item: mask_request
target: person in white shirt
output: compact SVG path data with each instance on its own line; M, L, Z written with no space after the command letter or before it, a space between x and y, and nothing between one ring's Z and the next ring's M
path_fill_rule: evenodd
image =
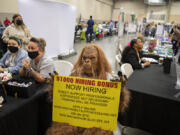
M22 67L19 72L20 75L23 76L29 76L33 78L37 81L41 83L45 82L47 77L49 77L49 73L53 73L55 70L54 63L53 65L53 60L47 57L45 53L45 49L46 43L44 39L42 38L38 38L32 37L34 38L31 38L29 43L28 46L28 55L30 59L31 60L25 59L22 63Z

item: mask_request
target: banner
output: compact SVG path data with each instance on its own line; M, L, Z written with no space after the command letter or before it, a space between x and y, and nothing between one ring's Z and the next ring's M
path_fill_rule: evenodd
M137 31L137 27L136 24L130 23L129 22L128 29L128 33L135 33Z
M103 80L88 79L82 78L73 77L59 76L55 76L54 80L53 99L53 121L58 122L67 123L71 125L86 128L91 128L95 127L111 131L115 131L117 126L117 120L119 107L119 103L121 87L121 83L119 82L114 82Z
M157 25L156 35L163 35L164 31L164 29L163 25Z

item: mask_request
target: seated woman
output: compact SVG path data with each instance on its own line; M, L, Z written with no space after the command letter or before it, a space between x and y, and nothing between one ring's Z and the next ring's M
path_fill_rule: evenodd
M31 38L29 43L28 46L28 56L29 56L31 60L29 60L27 59L22 62L22 67L19 72L20 76L28 76L33 78L38 82L42 83L45 82L46 78L50 77L49 76L49 73L53 73L55 70L54 63L53 65L53 60L49 58L45 55L45 49L46 43L44 39L40 38L39 39L34 37L32 38Z
M112 73L112 71L109 63L106 58L104 53L101 48L100 48L96 45L86 45L88 46L84 47L81 53L79 58L75 64L72 72L71 75L72 76L87 78L91 78L103 80L109 80L113 78ZM46 135L114 135L114 133L110 131L103 130L99 128L84 128L68 125L68 124L53 122L50 128L47 130ZM120 108L119 106L120 112L124 112L128 105L130 97L130 93L125 89L124 85L122 85L120 103ZM53 88L52 86L49 90L50 98L52 102L52 98Z
M141 35L137 37L138 40L139 38L144 45L145 41L144 36ZM131 46L131 41L129 41L127 46L131 47L129 46Z
M6 52L4 56L0 59L0 72L7 71L12 73L13 74L17 74L22 66L22 60L28 57L28 55L26 51L21 48L21 42L18 38L14 37L9 37L8 46L8 50L10 50Z
M131 44L130 48L129 46L125 48L122 54L122 60L121 58L122 63L130 63L132 65L133 69L141 69L145 67L150 65L150 62L148 61L142 61L141 59L142 55L140 51L142 50L143 46L143 44L139 38L137 39L135 39L131 40Z

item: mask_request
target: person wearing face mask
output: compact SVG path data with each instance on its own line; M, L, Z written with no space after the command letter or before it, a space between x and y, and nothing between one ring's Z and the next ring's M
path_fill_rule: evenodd
M45 82L46 78L50 77L49 76L49 73L53 73L55 70L54 63L53 65L53 60L49 58L45 55L45 49L46 43L44 39L42 38L38 38L32 37L28 45L28 55L30 59L30 60L27 59L23 60L22 65L22 67L19 72L20 76L28 76L33 78L38 82L42 83Z
M23 49L21 47L21 42L18 38L14 37L9 37L8 46L8 50L5 54L0 60L0 72L2 72L7 71L12 73L13 74L17 74L22 66L22 60L28 57L28 56L27 52Z
M150 62L148 61L143 61L141 60L142 56L141 51L143 47L143 41L142 43L141 39L137 38L139 39L135 39L131 40L131 46L126 47L122 53L122 60L121 58L122 63L128 63L132 65L133 69L141 69L150 65Z
M24 23L22 18L20 14L15 14L12 19L12 24L10 25L4 30L2 38L4 43L8 43L9 38L10 36L14 36L21 40L22 42L22 47L26 50L27 50L27 46L30 39L32 37L30 32L29 30Z

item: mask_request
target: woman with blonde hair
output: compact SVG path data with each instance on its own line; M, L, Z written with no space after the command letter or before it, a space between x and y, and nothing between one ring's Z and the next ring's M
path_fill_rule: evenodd
M9 37L14 36L21 40L22 42L22 47L26 50L27 50L27 46L30 39L32 37L30 32L26 25L24 23L22 18L20 14L14 14L13 18L12 19L12 24L10 25L4 30L2 38L4 42L4 43L8 43L9 39Z
M19 72L20 76L28 76L33 78L38 82L42 83L46 81L46 77L47 78L49 77L49 73L53 73L55 70L54 63L53 65L53 60L47 57L45 53L46 42L45 41L43 38L38 38L32 37L28 45L28 55L30 59L31 60L24 59L26 60L22 61L22 67Z

